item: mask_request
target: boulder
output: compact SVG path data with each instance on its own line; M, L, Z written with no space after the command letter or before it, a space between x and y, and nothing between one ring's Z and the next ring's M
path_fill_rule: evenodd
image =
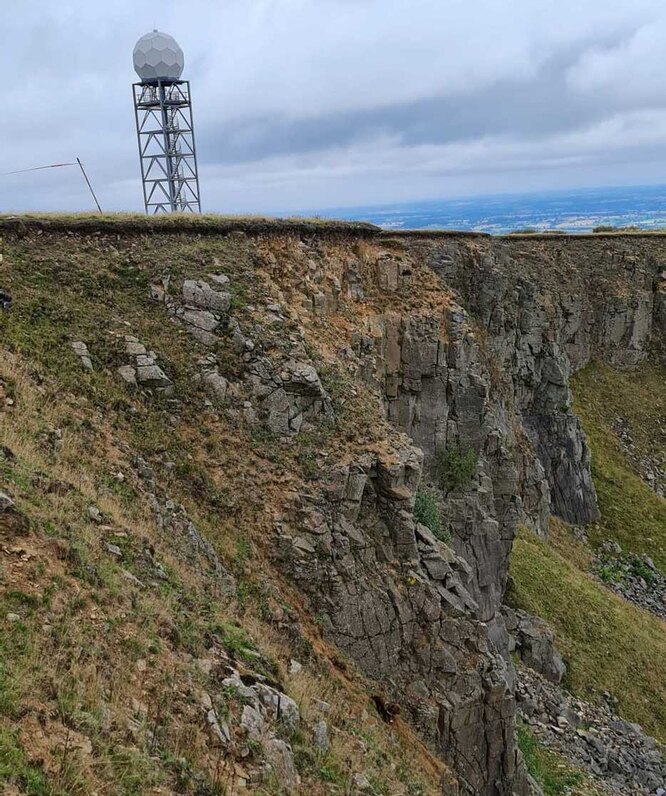
M13 500L4 492L0 491L0 513L10 511L15 505Z
M183 285L182 295L184 303L193 307L221 314L227 313L230 309L231 305L231 294L227 292L213 289L208 283L203 280L186 280Z
M271 738L265 742L263 747L265 756L281 786L285 790L287 794L295 794L300 784L300 778L295 765L293 753L291 747L284 741L277 738Z
M507 630L512 637L516 652L525 665L542 675L551 682L557 684L561 683L567 668L555 647L553 633L543 620L520 610L515 611L506 607L502 607L502 612L506 625Z

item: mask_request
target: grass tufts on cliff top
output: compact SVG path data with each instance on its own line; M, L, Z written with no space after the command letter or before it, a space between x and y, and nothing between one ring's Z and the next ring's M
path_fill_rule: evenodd
M136 213L74 213L70 214L56 213L37 213L33 214L0 214L0 229L29 231L33 230L72 233L118 232L144 234L157 232L164 233L226 234L233 232L242 232L252 235L283 232L290 233L337 233L361 235L375 235L381 232L380 228L371 223L324 218L320 216L279 218L259 215L236 215L175 213L166 215L152 216Z

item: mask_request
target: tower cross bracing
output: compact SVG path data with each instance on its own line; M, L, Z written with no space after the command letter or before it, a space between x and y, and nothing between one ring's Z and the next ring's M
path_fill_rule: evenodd
M133 91L145 210L150 214L177 212L201 213L200 193L189 81L167 79L143 80L133 85Z

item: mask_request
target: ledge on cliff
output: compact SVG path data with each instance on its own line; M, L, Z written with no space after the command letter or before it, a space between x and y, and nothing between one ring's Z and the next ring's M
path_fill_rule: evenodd
M243 232L249 235L280 234L286 233L328 236L333 235L354 235L360 238L374 236L387 240L400 240L475 239L494 238L498 240L532 241L560 241L590 239L651 239L666 237L666 231L614 231L584 233L512 233L494 236L488 233L471 230L441 229L404 229L388 230L368 222L312 217L290 217L282 218L267 216L204 214L200 215L174 214L159 216L120 212L100 214L76 213L72 214L42 213L0 214L0 229L17 232L32 230L79 233L108 232L122 234L154 234L158 233L211 235Z
M353 235L360 238L380 234L380 228L368 223L311 218L277 218L257 216L237 216L174 214L159 216L147 216L139 214L118 213L98 215L78 214L34 214L0 215L0 233L5 230L17 233L42 230L51 232L92 234L104 232L122 234L168 234L221 235L237 232L242 232L251 235L275 234L342 235Z

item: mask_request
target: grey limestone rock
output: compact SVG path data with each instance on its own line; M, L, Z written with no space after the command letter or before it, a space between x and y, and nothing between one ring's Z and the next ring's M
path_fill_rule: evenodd
M74 352L79 358L84 369L90 372L94 370L87 344L81 341L76 341L71 344L71 346Z
M264 753L281 786L289 794L295 793L300 784L300 778L295 765L293 753L289 744L282 740L277 738L271 738L263 744Z
M222 289L228 285L228 279L223 275L215 275L208 278L214 285L214 288L204 279L188 279L183 282L180 300L167 296L165 291L157 291L163 298L170 314L182 323L193 337L205 346L215 346L220 333L228 324L228 314L231 308L231 293Z
M224 274L220 273L210 274L209 278L216 286L221 287L225 287L230 284L230 280L228 276Z
M130 365L125 365L118 368L117 372L121 379L128 387L132 387L137 385L136 369Z
M258 740L262 737L265 729L265 725L264 720L260 712L250 705L244 705L243 712L241 718L241 725L247 732L249 737L253 739Z
M226 402L229 388L229 382L225 377L220 374L217 358L214 354L210 354L199 362L203 385L210 397L216 404L221 405Z
M228 746L231 742L231 735L229 727L226 721L220 718L215 710L212 708L207 711L206 720L212 737L215 744L224 747Z
M504 605L502 612L507 631L513 638L513 644L511 645L525 665L542 675L548 680L556 684L561 683L567 668L555 647L553 634L544 621L519 610L512 610Z
M14 506L14 502L11 497L4 492L0 491L0 512L6 512L11 510Z
M578 418L568 414L545 414L525 417L525 427L530 437L551 487L550 495L553 512L566 521L575 525L581 525L593 522L599 518L596 492L593 482L590 468L591 456Z
M173 391L173 385L160 366L153 364L137 365L136 372L136 378L138 383L158 392L163 392L170 395Z
M262 683L258 683L254 689L261 703L269 714L286 725L291 731L295 731L298 727L300 723L300 712L297 703L285 694L276 689Z
M330 748L330 744L328 730L328 726L325 720L321 719L315 724L313 730L313 739L315 748L320 754L324 755L328 754Z
M225 291L213 289L205 280L186 280L183 285L182 295L184 303L200 309L222 314L227 313L231 306L231 294ZM220 277L215 277L216 285L218 287Z
M273 433L284 437L298 435L306 421L316 421L333 416L332 404L328 395L313 364L305 359L295 359L291 357L276 363L264 356L248 354L249 360L247 367L246 382L259 409L259 414L267 428ZM247 341L242 337L242 348L247 349ZM239 328L237 332L241 337Z
M500 655L489 657L490 645L485 625L476 620L479 608L468 588L475 575L471 566L414 520L411 510L422 474L423 455L407 444L385 459L371 455L348 465L334 467L322 483L322 495L311 504L300 497L295 505L293 520L286 518L279 526L277 544L282 564L312 599L327 635L358 664L367 675L390 686L389 695L431 743L435 744L458 773L463 793L488 794L511 793L510 787L524 780L511 742L514 706L509 665ZM311 544L294 552L294 538L307 537ZM475 649L479 666L469 668L469 653ZM497 777L507 782L507 790L493 790ZM492 714L498 717L491 727L483 722L482 716Z
M180 319L195 339L206 345L214 345L217 340L216 333L220 325L220 320L217 315L207 310L199 309L181 308L176 311L176 317Z
M123 555L121 549L117 545L106 543L105 546L106 551L113 557L117 559L121 559Z
M123 382L129 387L133 387L138 384L142 387L155 393L168 396L173 395L175 389L173 383L157 362L157 353L148 350L135 336L125 335L125 353L131 358L131 364L121 366L117 371Z

